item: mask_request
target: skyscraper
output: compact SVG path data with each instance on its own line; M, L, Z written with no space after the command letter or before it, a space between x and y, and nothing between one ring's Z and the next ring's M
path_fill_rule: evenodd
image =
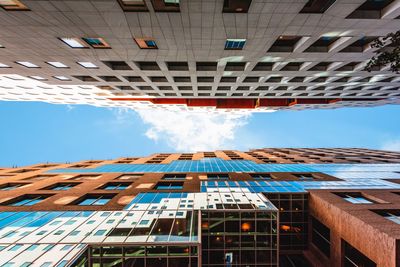
M122 158L114 160L91 160L72 163L46 163L29 166L0 169L0 266L220 266L398 266L400 262L399 254L400 205L400 153L356 148L270 149L254 149L248 152L230 151L155 154L148 157Z
M371 72L363 71L364 67L376 50L369 45L374 40L400 28L400 8L397 0L374 1L370 0L341 1L327 0L276 1L242 0L207 1L197 0L92 0L88 1L72 0L43 1L29 0L2 0L0 4L0 72L1 100L16 101L41 101L56 103L138 108L221 109L249 109L256 111L283 109L332 108L347 106L372 106L399 102L399 77L390 71L388 66L375 67Z

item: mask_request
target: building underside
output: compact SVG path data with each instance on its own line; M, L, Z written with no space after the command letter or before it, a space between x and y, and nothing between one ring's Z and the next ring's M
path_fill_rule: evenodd
M375 67L369 72L363 69L377 50L370 45L374 40L400 28L400 0L373 1L357 0L352 1L336 0L267 1L255 0L218 0L212 1L190 0L89 0L85 1L77 0L6 0L0 2L0 99L8 101L41 101L66 104L87 104L99 106L126 107L135 109L152 108L191 110L196 109L232 111L246 108L253 112L283 109L331 108L361 106L373 106L399 102L399 75L390 71L389 65ZM395 45L388 43L386 49L393 49Z

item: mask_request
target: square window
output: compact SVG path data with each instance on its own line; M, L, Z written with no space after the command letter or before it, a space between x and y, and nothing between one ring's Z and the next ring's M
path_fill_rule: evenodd
M77 64L78 64L85 68L90 69L97 69L98 67L98 66L91 62L77 62Z
M56 68L70 68L64 64L60 62L45 62L48 64Z
M30 68L40 68L40 67L30 62L24 61L17 61L16 63L25 67Z
M148 38L134 38L134 39L138 46L142 49L158 49L158 48L154 39Z
M251 174L252 178L256 180L271 180L273 179L271 175L270 174L258 173L254 173L256 174Z
M67 77L63 76L54 76L52 77L58 80L65 81L70 81L71 79Z
M0 64L0 68L11 68L11 67L5 64L1 63Z
M102 38L82 38L85 42L94 48L98 49L99 48L103 48L101 49L107 48L111 48L109 44Z
M225 50L242 50L246 42L246 39L227 39L225 43Z
M73 48L88 48L88 47L84 42L77 38L58 38L70 47Z

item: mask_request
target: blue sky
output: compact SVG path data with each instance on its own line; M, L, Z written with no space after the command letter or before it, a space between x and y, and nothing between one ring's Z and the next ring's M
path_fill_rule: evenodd
M385 106L370 108L346 108L331 110L283 111L271 113L259 113L237 118L217 118L210 122L207 114L199 116L183 118L176 114L137 112L133 111L103 108L81 105L71 106L32 102L0 102L0 120L1 124L0 145L0 166L26 165L43 162L70 162L89 159L108 159L129 156L144 156L152 153L177 151L190 149L192 144L201 143L200 149L235 149L246 150L250 148L269 147L359 147L400 150L400 106Z

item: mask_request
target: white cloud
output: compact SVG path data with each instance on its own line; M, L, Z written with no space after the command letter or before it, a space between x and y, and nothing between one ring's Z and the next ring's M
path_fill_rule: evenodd
M400 140L392 140L390 141L389 141L383 144L382 148L381 148L382 150L395 151L400 151Z
M236 131L247 123L250 113L240 114L214 113L203 111L199 111L195 112L191 111L178 111L152 110L138 110L136 111L145 123L151 127L144 133L150 139L156 141L164 141L175 150L180 151L202 151L223 149L227 147L231 148L234 140Z

